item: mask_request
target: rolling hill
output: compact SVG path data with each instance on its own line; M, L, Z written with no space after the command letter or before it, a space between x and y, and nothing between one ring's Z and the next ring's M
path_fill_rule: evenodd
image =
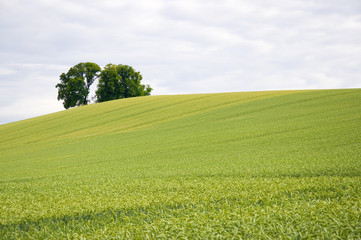
M219 239L242 238L272 239L279 238L361 238L361 144L361 89L336 90L275 91L138 97L112 101L80 107L18 122L0 125L0 236L4 239L40 238L61 239L93 239L106 238L115 239L144 238Z

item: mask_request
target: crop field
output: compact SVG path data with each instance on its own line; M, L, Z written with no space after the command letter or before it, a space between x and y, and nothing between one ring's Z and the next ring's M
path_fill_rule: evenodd
M337 90L278 91L138 97L90 105L0 126L0 239L361 239L361 89Z

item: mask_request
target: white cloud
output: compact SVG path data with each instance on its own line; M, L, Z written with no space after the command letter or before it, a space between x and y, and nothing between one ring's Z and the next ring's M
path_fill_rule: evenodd
M64 70L64 66L59 65L29 64L9 64L3 66L8 72L12 73L4 76L0 70L0 87L1 91L0 98L0 124L11 121L20 120L25 118L33 117L61 110L62 106L61 103L56 100L57 94L55 86L58 80L57 73L60 71ZM7 79L7 81L2 81L2 79Z

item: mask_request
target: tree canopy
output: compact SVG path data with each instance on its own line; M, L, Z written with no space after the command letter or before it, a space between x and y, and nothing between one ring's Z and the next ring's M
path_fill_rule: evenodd
M60 76L60 83L55 86L58 88L58 100L64 100L63 104L66 109L77 106L84 105L88 104L88 96L90 91L90 87L98 76L101 71L101 69L97 64L89 62L80 63L70 68L66 74L64 72Z
M122 65L108 64L101 73L99 80L98 88L96 92L97 101L102 102L116 99L132 97L139 96L145 96L149 95L152 89L149 85L145 85L141 84L142 76L140 72L136 72L131 66L126 65Z
M119 64L120 65L109 64L102 70L97 64L89 62L84 63L80 63L70 68L68 72L60 74L60 82L56 86L58 89L58 100L64 100L63 104L66 109L77 106L88 104L88 96L90 91L90 87L98 77L99 78L99 82L97 86L96 95L96 102L102 102L116 99L140 96L146 96L150 95L152 88L148 85L141 84L142 76L140 72L136 72L131 66Z

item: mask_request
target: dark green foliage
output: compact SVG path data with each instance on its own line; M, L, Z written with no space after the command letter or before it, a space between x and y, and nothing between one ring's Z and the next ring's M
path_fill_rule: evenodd
M126 65L122 65L108 64L101 73L99 80L98 88L96 92L97 101L102 102L117 99L133 97L140 96L149 96L152 89L149 85L145 85L141 84L142 76L140 72L136 72L131 66Z
M58 100L64 100L63 104L66 109L77 106L84 105L88 104L88 100L89 90L91 85L99 75L101 68L97 64L89 62L84 63L80 63L69 69L68 73L62 73L60 76L60 83L55 86L58 88Z
M96 94L97 102L102 102L117 99L140 96L148 96L152 90L151 86L141 84L142 76L140 72L136 72L131 66L125 65L108 64L103 71L97 64L89 62L84 63L80 63L69 69L69 72L60 74L60 83L55 86L58 88L58 100L64 100L63 104L66 109L77 106L89 104L88 97L91 84L100 76L98 87Z

